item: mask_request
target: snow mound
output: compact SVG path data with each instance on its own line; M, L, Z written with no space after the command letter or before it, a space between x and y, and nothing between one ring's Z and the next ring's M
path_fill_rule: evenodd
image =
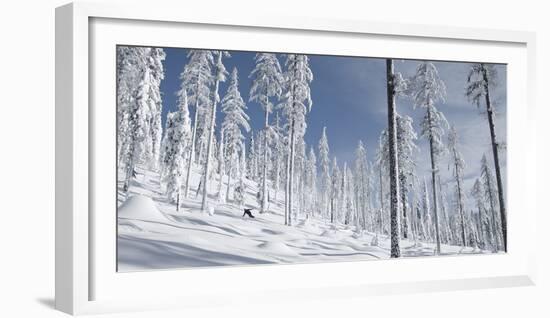
M130 197L119 207L118 212L118 217L121 218L138 220L149 221L157 221L166 222L167 220L163 213L159 211L159 210L151 198L145 196L139 195L135 195Z
M336 235L335 231L333 230L327 230L323 231L320 235L324 237L335 237Z
M259 243L258 248L259 248L266 251L267 252L275 254L290 255L296 255L296 253L290 248L285 244L281 242L264 242L260 244Z

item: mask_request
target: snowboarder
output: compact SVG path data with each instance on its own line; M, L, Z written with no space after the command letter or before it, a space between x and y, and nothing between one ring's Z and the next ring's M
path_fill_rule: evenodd
M244 209L243 217L247 216L251 218L256 218L252 215L251 210L252 209Z

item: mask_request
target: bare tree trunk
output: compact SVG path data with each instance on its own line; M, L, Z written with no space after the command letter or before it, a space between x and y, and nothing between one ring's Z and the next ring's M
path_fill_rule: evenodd
M507 250L507 225L505 204L504 195L501 172L500 168L498 148L498 143L496 139L495 127L494 122L494 113L491 104L490 94L489 89L487 72L484 64L482 71L483 76L485 93L485 98L487 110L487 114L489 125L491 138L493 157L496 173L497 184L499 205L500 209L500 216L502 235L503 243L505 253Z
M387 88L388 112L388 135L389 149L390 191L390 222L391 244L391 250L390 257L395 258L400 257L400 226L399 207L400 203L399 190L397 151L397 119L395 99L394 67L392 59L387 59L386 62Z

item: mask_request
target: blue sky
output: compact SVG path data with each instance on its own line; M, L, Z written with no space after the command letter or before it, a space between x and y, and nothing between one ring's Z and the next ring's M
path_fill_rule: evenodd
M374 159L380 133L387 125L387 109L385 79L385 60L377 58L308 55L314 78L310 85L313 104L312 111L307 115L308 125L305 137L306 143L316 149L323 127L326 126L331 155L337 157L339 163L353 164L355 147L360 139L365 143L369 159ZM461 142L461 150L466 160L465 181L466 190L470 188L479 172L481 155L485 152L490 159L490 136L486 118L478 108L469 102L464 95L464 89L470 64L458 62L435 62L441 77L447 87L447 100L437 105L450 123L456 126ZM248 77L254 66L254 52L239 52L233 51L230 58L224 59L224 64L229 72L236 66L239 73L239 88L248 108L247 112L251 119L250 124L255 131L263 127L263 113L259 104L248 102L251 81ZM161 91L163 95L163 120L168 112L176 109L176 93L180 84L179 76L187 62L187 49L165 48L166 58L164 62L165 78L161 84ZM494 100L498 103L496 127L498 140L505 141L506 123L506 66L497 64L498 76L498 87L492 92ZM419 150L417 155L418 173L422 177L429 178L429 152L426 140L420 138L418 142ZM411 100L406 99L397 99L398 112L413 117L414 127L419 134L419 124L423 114L423 109L413 109ZM402 73L404 77L413 75L419 62L412 60L395 60L396 71ZM447 157L441 157L440 168L443 183L450 181L451 175ZM220 96L223 97L226 91L226 83L220 83ZM278 59L283 67L285 57L281 54ZM506 157L502 155L502 164L505 171ZM219 124L224 117L220 112L217 118ZM453 189L449 182L449 192ZM469 199L467 205L472 203Z

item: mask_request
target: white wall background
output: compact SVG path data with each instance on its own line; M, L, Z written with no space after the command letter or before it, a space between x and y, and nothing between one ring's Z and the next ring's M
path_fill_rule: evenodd
M0 306L0 317L61 317L65 315L53 310L54 282L54 8L66 2L58 0L37 0L2 2L0 25L1 42L0 57ZM537 105L541 119L548 116L550 106L542 94L550 88L550 81L543 71L549 71L550 47L550 18L544 1L499 1L457 0L453 1L427 0L362 1L342 0L328 2L291 0L254 1L238 0L225 1L209 0L190 4L189 10L222 10L227 13L244 10L250 12L272 10L279 13L306 18L310 16L382 21L537 31L538 88ZM191 311L172 311L109 315L107 317L301 317L366 317L380 315L387 317L549 317L550 282L548 250L550 246L548 236L543 237L540 229L538 245L540 253L538 265L537 287L375 297L324 302L293 303L266 308L247 303L246 299L232 307L195 309ZM549 160L549 125L539 121L538 180L538 194L542 198L548 185L541 180L548 175L548 169L541 164ZM548 210L539 200L539 225L548 224ZM148 0L151 6L161 5L162 1Z

